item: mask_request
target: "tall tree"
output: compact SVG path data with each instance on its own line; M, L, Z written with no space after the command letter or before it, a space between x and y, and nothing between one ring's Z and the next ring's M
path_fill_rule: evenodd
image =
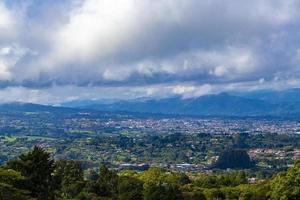
M294 167L289 168L287 172L281 173L276 176L270 183L271 192L270 193L270 199L279 200L296 200L300 199L300 161L298 161L295 165Z
M117 194L117 190L118 176L114 171L110 171L106 166L101 166L100 169L99 175L96 181L95 180L93 185L92 183L91 193L92 192L102 197L113 197Z
M70 199L77 197L85 186L83 170L79 161L64 160L60 160L55 163L55 168L54 177L56 184L58 191L59 189L58 196L60 197Z
M0 199L3 200L27 200L31 199L30 195L30 191L24 190L26 183L26 178L22 176L20 172L17 172L11 169L1 169L0 167Z
M133 177L122 176L124 177L120 177L118 181L118 186L117 190L118 194L118 199L121 200L142 200L143 198L143 182Z
M29 179L28 180L27 189L31 192L31 196L32 196L41 200L47 200L53 198L53 181L52 174L54 171L54 160L51 159L50 154L45 151L41 147L35 146L34 149L26 154L22 154L17 160L9 161L6 167L21 172L21 175Z

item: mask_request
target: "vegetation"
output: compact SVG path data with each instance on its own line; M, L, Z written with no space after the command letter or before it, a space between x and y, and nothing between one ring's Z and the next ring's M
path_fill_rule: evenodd
M15 170L21 173L21 175L27 178L27 182L24 187L30 191L32 196L41 199L49 199L49 195L51 194L52 188L52 174L54 171L54 161L50 159L50 154L45 151L39 147L35 146L33 150L26 154L21 155L18 160L12 160L7 163L6 168Z
M21 155L17 160L11 160L0 168L0 200L71 200L136 200L203 200L227 199L234 200L262 200L266 199L277 200L295 200L300 198L300 162L297 162L285 172L280 173L269 179L250 184L247 178L247 172L243 171L222 172L213 174L195 174L174 172L152 166L149 170L139 173L132 171L122 171L118 173L102 165L98 171L91 171L85 175L81 162L77 161L63 160L56 161L52 160L50 154L40 147L35 147L32 151Z
M52 107L51 111L40 108L27 110L11 110L5 107L9 110L0 110L0 145L1 149L0 166L11 159L15 159L21 154L27 152L35 145L43 146L57 160L79 160L84 162L84 166L96 166L100 163L104 163L111 168L118 168L122 163L133 164L146 164L164 166L169 166L186 163L200 166L198 171L208 168L228 146L238 149L246 150L255 164L255 168L266 170L279 171L284 169L300 157L300 134L295 134L299 129L298 118L291 120L284 120L273 118L193 118L178 116L167 116L141 115L125 113L112 113L94 112L83 110L72 110Z
M262 134L254 135L250 134L226 135L195 133L188 134L176 133L165 135L135 133L131 133L127 135L121 134L101 134L89 136L73 135L72 137L66 136L49 138L45 136L18 136L13 140L14 136L10 137L0 136L0 144L2 151L0 158L0 164L4 163L8 160L14 159L19 155L29 151L31 147L37 144L44 146L53 155L56 160L64 159L69 160L79 160L83 161L88 165L96 165L100 163L104 163L113 166L117 166L122 163L140 164L138 163L156 164L160 163L165 165L186 163L195 164L200 164L205 167L209 167L215 160L217 156L221 155L228 146L249 151L258 149L260 152L251 155L251 159L255 161L255 166L267 170L280 170L285 169L288 165L293 164L294 160L299 158L300 146L300 135L289 136L276 134ZM240 166L244 168L249 166ZM244 162L236 162L239 164ZM231 161L228 163L235 163Z

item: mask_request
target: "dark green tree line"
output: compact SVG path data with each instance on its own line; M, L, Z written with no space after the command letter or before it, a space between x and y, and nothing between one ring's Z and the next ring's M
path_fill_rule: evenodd
M82 163L78 161L64 160L54 161L49 154L40 147L34 147L34 149L26 154L22 154L18 159L9 161L0 168L0 200L110 200L213 200L217 199L222 200L268 200L295 200L300 199L300 162L295 163L293 167L289 168L286 172L280 173L269 179L255 184L249 184L247 180L247 176L244 171L226 172L221 172L218 174L202 174L193 175L182 173L169 171L161 168L153 167L146 171L141 173L130 171L126 171L118 173L102 165L99 170L92 172L89 176L85 176Z

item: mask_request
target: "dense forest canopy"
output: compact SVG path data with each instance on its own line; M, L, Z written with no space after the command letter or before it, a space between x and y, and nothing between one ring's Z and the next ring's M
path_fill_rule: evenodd
M40 147L34 147L33 151L20 155L18 159L9 161L0 168L0 200L66 200L98 200L102 199L137 200L191 200L238 199L249 200L280 199L295 200L300 198L300 162L296 162L294 166L289 168L287 171L280 173L269 179L262 181L250 184L245 171L239 171L223 172L215 174L192 174L169 171L161 168L152 167L146 171L140 173L133 171L121 171L117 172L109 169L103 165L96 171L84 172L80 161L62 160L56 161L52 160L50 154Z

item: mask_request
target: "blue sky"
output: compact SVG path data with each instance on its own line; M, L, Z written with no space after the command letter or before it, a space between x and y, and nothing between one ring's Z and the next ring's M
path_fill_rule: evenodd
M21 101L41 103L59 103L65 101L83 99L154 97L166 97L174 95L181 95L186 98L227 91L243 91L265 89L280 89L299 87L300 81L300 35L300 2L296 0L259 0L247 1L225 0L161 0L155 1L145 0L0 0L0 102Z

